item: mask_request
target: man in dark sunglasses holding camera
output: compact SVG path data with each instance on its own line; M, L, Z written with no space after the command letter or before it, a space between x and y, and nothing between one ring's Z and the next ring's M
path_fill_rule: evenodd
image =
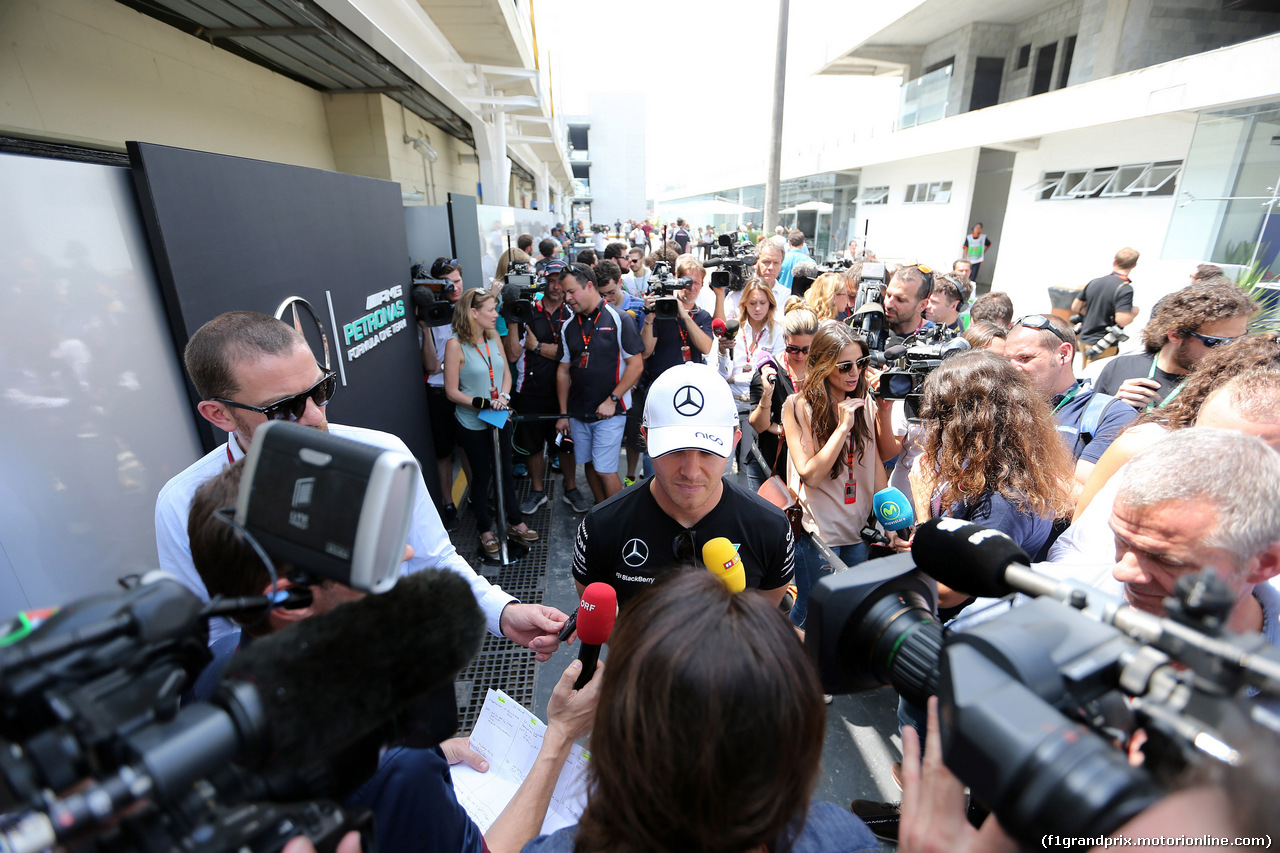
M1224 277L1218 276L1188 286L1160 299L1142 335L1145 352L1112 357L1099 375L1095 384L1096 390L1113 395L1141 411L1157 408L1173 398L1185 377L1200 359L1211 350L1246 334L1248 320L1257 307L1246 292Z
M408 449L398 437L374 430L328 423L325 410L337 389L336 376L318 366L306 341L297 330L272 316L246 311L234 311L216 317L192 334L184 354L185 366L201 399L196 409L204 419L229 434L228 440L167 482L157 498L155 518L160 567L175 576L206 601L209 596L193 564L187 528L191 504L197 488L245 455L258 427L270 420L292 421L362 443L409 454ZM475 573L451 543L424 484L419 477L408 541L414 554L401 571L414 572L429 567L453 570L467 579L486 618L489 631L530 648L545 661L558 645L557 635L567 617L559 611L542 605L523 604ZM226 619L210 620L210 644L231 635L235 629Z

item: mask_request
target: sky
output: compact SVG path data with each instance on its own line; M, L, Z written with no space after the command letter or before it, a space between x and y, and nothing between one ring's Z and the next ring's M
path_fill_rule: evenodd
M649 198L675 185L703 190L764 182L770 132L778 19L778 0L643 0L629 4L576 0L533 0L539 52L549 55L556 112L561 115L586 114L591 93L645 93L646 179ZM868 120L889 121L896 114L898 79L812 76L828 37L819 35L827 0L792 0L788 31L788 67L785 91L784 149L812 143L814 127L820 122L823 135L849 131ZM834 40L851 48L858 37L843 27Z

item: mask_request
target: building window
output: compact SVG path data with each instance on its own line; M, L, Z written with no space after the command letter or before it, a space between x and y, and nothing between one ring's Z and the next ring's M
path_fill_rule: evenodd
M880 205L887 204L887 199L890 187L886 186L879 186L875 187L867 187L863 188L860 202L865 205Z
M1018 48L1017 59L1015 70L1019 70L1027 68L1030 62L1031 44L1027 44Z
M1078 36L1072 35L1065 40L1063 59L1059 71L1057 89L1065 88L1068 84L1070 71Z
M1038 200L1057 200L1159 196L1170 196L1174 195L1175 179L1182 169L1182 161L1163 161L1159 162L1097 167L1090 169L1045 172L1040 181L1027 188L1037 195Z
M935 203L940 204L949 202L952 185L952 181L936 181L907 185L904 202L908 204Z
M1053 69L1057 51L1057 42L1042 46L1037 52L1035 67L1032 84L1031 95L1036 95L1048 92L1051 87Z

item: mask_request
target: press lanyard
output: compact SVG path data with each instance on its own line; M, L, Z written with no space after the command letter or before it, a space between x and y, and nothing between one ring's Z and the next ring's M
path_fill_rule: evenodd
M1157 404L1153 402L1145 406L1144 413L1149 412L1153 409L1166 407L1176 398L1186 384L1186 379L1184 378L1163 401ZM1158 356L1153 356L1150 370L1147 379L1153 379L1157 368L1157 360Z
M848 478L846 482L844 493L844 505L854 505L857 500L857 484L854 478L854 462L855 458L854 435L851 431L847 440L846 458L846 463L848 470Z
M496 385L493 366L490 355L488 340L486 336L485 341L485 353L481 356L484 360L488 369L489 377L491 388L490 397L494 400L498 399L499 393ZM478 345L473 345L478 355L481 355Z
M584 325L582 315L578 315L578 324L580 335L583 341L583 352L580 359L579 368L585 368L588 362L589 346L594 334L600 313L601 308L598 306L591 319L592 323L592 329L590 335L583 331Z
M1053 411L1055 415L1064 405L1076 396L1079 391L1081 386L1077 384L1071 389L1055 407Z

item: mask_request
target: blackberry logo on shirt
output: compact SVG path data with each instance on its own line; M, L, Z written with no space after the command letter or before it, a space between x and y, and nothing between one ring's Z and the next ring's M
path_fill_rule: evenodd
M686 385L677 390L673 398L673 405L677 413L685 417L692 417L701 413L705 403L702 392L697 388L691 385Z
M647 543L637 538L633 538L624 545L622 551L622 558L625 564L633 568L638 567L647 562L648 554L648 548Z

